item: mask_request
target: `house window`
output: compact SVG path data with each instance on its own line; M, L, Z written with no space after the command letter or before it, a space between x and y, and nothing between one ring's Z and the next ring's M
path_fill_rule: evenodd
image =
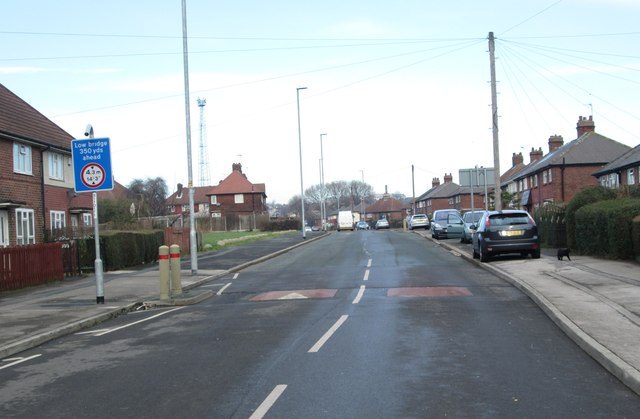
M532 177L532 179L533 187L537 187L538 185L538 178L537 174Z
M35 231L34 210L30 209L16 209L16 242L18 245L35 244Z
M64 180L63 161L63 155L59 153L51 152L49 155L49 178L59 180Z
M8 211L4 210L0 210L0 247L5 247L10 245L9 236Z
M170 213L175 213L176 211L176 207L175 205L171 205L170 207L169 205L169 209Z
M218 203L217 199L217 195L211 195L210 200L210 204L215 205L219 204Z
M543 184L547 184L548 182L548 175L546 170L544 171L543 172Z
M235 204L243 204L244 202L244 195L242 194L235 194L234 196L234 200Z
M633 168L629 168L627 172L627 184L630 185L634 185L635 183L635 179L634 170Z
M32 174L32 166L31 147L27 145L16 143L14 143L14 172L24 174Z
M66 219L65 212L63 211L50 211L51 229L53 230L58 229L62 229L66 227Z
M527 178L524 178L523 181L523 190L529 189L528 184L529 183Z
M92 214L88 213L83 213L83 222L84 226L92 226L93 224L93 219Z
M548 169L548 182L551 183L552 181L552 170L550 169Z

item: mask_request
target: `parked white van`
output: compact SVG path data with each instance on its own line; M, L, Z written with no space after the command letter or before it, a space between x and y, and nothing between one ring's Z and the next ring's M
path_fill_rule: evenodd
M337 231L344 230L349 230L354 231L354 219L352 211L339 211L337 221Z

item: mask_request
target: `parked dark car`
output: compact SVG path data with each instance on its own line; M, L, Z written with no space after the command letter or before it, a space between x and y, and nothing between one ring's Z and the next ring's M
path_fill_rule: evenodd
M534 258L540 258L540 241L536 224L528 212L521 210L505 210L501 211L487 211L479 221L472 236L473 258L479 258L483 262L488 262L493 255L512 253L519 253L523 258L530 254Z

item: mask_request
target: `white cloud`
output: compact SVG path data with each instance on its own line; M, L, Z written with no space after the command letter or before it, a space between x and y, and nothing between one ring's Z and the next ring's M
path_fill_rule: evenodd
M8 75L11 74L22 74L42 72L47 71L46 69L37 67L0 67L0 74Z

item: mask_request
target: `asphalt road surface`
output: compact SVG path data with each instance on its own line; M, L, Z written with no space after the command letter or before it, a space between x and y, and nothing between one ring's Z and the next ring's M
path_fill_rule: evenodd
M62 338L18 355L23 361L0 371L0 418L315 418L546 417L638 417L640 398L615 379L566 337L531 300L510 285L416 234L393 231L338 232L268 261L204 285L216 291L216 296L197 305L151 310L128 314L84 332Z

